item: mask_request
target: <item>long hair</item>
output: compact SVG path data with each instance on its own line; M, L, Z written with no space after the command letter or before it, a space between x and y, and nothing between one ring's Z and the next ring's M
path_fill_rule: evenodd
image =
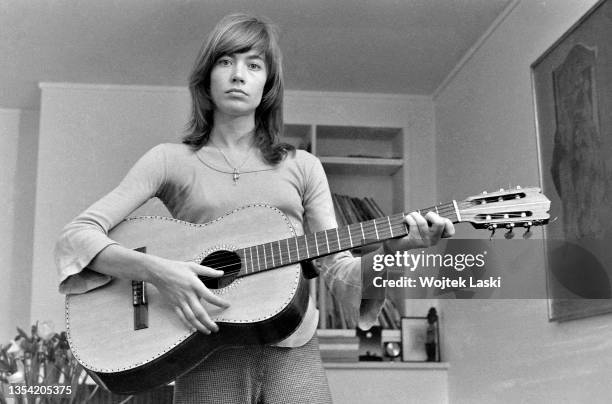
M255 144L261 151L268 164L278 164L289 152L294 150L293 146L278 141L283 128L282 107L284 90L282 68L282 57L278 42L276 28L272 23L264 19L245 14L232 14L223 18L212 31L201 49L189 78L189 89L191 94L192 106L191 116L183 142L194 150L198 150L208 142L214 125L214 104L210 94L210 75L215 62L222 56L256 50L262 54L266 64L267 76L261 101L255 112Z

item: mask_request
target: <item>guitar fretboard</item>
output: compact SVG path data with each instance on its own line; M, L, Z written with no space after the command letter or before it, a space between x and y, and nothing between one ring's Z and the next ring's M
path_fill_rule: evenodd
M237 251L242 261L242 267L238 276L243 276L316 258L346 250L371 244L393 238L405 236L409 233L404 220L405 214L395 214L341 227L243 248ZM432 211L437 213L442 217L448 218L455 223L460 221L455 201L419 210L423 214Z

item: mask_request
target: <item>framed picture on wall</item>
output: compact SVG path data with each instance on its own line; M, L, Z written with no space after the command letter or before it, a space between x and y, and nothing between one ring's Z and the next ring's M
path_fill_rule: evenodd
M531 65L537 128L541 183L544 192L551 200L551 218L558 218L545 228L549 318L555 322L612 312L612 163L612 50L612 25L610 21L612 14L612 1L604 0L599 2L540 57Z

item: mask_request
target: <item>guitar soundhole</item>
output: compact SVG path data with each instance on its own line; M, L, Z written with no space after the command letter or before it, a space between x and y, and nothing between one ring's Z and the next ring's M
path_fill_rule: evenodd
M241 267L241 261L239 256L235 252L223 250L218 250L205 257L200 264L215 269L223 270L225 273L222 277L218 278L206 277L199 277L209 289L217 289L225 287L232 283L240 271Z

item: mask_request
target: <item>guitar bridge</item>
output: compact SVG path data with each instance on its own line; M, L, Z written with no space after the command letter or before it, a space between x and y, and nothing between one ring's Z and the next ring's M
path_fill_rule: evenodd
M132 293L134 313L134 330L138 330L148 328L148 307L146 289L146 283L143 281L132 281ZM144 253L146 252L146 247L142 247L134 250Z

